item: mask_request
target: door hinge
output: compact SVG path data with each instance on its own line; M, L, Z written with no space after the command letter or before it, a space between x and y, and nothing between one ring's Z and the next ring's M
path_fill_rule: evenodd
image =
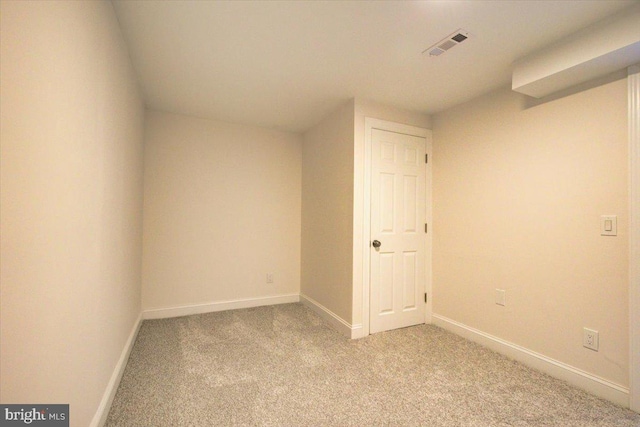
M424 294L424 300L426 304L428 299L427 297L427 293Z
M425 228L424 226L425 233L428 233L428 225L429 224L425 223Z
M429 164L428 163L428 154L425 154L425 163Z

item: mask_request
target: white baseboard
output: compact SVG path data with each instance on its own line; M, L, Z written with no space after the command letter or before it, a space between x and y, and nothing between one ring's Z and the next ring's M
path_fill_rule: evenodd
M220 311L280 304L300 302L300 294L287 294L283 295L247 299L213 302L200 304L150 309L143 310L142 315L143 319L156 319L176 317Z
M90 424L90 427L100 427L104 425L107 419L110 408L118 388L128 360L142 322L142 314L140 314L137 319L133 327L127 340L104 393L97 410Z
M362 324L356 324L351 326L351 334L350 338L353 339L358 339L363 338L367 335L364 334L364 330Z
M325 320L338 332L348 338L354 339L357 338L361 338L362 332L362 325L352 325L330 310L310 297L300 294L300 302L312 310Z
M567 382L590 393L624 407L629 407L629 389L576 368L538 353L488 334L437 314L432 314L433 324L486 347L544 373Z

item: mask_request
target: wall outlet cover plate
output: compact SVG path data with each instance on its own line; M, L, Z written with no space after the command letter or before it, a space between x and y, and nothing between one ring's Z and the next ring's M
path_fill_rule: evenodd
M583 347L593 350L598 351L599 347L599 332L588 328L584 328L583 333Z

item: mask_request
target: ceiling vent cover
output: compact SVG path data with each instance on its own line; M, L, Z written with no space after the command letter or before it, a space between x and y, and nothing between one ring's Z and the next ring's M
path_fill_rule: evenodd
M469 38L469 33L463 29L459 29L445 38L423 51L422 54L427 53L431 56L438 56L442 54L452 48Z

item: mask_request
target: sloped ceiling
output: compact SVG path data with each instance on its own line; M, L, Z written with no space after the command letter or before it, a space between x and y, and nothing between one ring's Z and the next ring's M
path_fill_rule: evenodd
M114 6L138 76L147 108L297 132L306 130L339 105L354 97L371 100L404 109L432 114L510 83L513 61L639 2L633 1L329 1L114 1ZM421 52L461 27L472 35L469 39L439 57L429 57Z

